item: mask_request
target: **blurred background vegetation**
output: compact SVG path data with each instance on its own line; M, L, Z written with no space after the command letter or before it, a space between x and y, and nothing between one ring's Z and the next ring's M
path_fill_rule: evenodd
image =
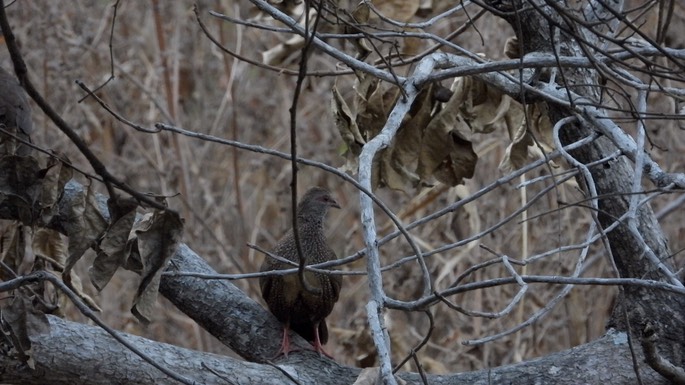
M245 246L249 242L268 248L290 227L290 163L284 160L166 133L144 134L123 125L85 96L74 82L79 79L93 89L110 77L110 34L114 9L112 0L20 0L6 9L34 83L67 122L72 124L109 169L140 191L164 194L185 219L184 241L221 273L257 272L263 256ZM121 1L111 37L115 78L97 92L113 109L130 120L147 127L161 121L199 132L289 152L289 115L296 78L233 59L211 43L198 26L191 1ZM535 357L583 343L602 335L616 290L608 287L578 287L544 319L514 335L480 346L463 346L460 341L484 337L515 326L546 305L561 288L543 284L531 286L522 305L505 318L491 320L464 316L441 304L434 308L435 326L429 345L418 354L427 371L438 373L485 368ZM477 242L432 256L427 260L438 289L447 287L467 268L494 256L478 247L479 243L517 259L560 246L582 242L591 220L585 208L554 209L583 199L576 184L570 182L561 185L531 205L526 232L519 218L495 230ZM148 327L140 325L129 311L139 276L122 270L100 294L87 283L87 265L92 259L78 262L85 286L103 310L102 318L116 329L199 350L230 354L229 350L160 297L157 314ZM504 128L490 134L473 136L474 146L479 158L474 177L461 188L438 186L413 193L379 190L379 194L406 224L482 188L504 175L497 169L510 138ZM523 192L516 181L501 186L468 206L412 231L424 251L477 234L495 224L522 205ZM330 113L331 89L337 78L324 76L306 79L298 108L299 155L337 167L344 166L343 145ZM366 327L367 282L361 275L345 278L341 300L328 320L331 336L327 350L342 364L368 366L375 364L374 349ZM209 9L242 19L259 16L249 1L198 1L199 14L213 35L229 48L259 62L262 53L289 38L276 33L238 26L208 15ZM343 209L331 212L328 229L331 244L339 256L348 256L363 248L358 213L358 196L354 187L318 169L301 166L299 192L314 184L330 188ZM502 59L505 40L512 35L508 24L487 13L454 42L493 59ZM388 312L388 324L396 362L424 337L430 325L424 313ZM649 129L654 158L669 171L683 171L685 142L679 128L656 122ZM32 140L40 147L66 155L84 170L90 169L73 145L37 109L33 109L36 132ZM450 298L464 308L485 311L499 311L507 305L518 288L510 286L476 291ZM385 273L385 290L394 297L408 299L420 295L420 271L414 263ZM576 262L576 252L556 254L526 266L528 274L568 274ZM675 252L685 247L681 208L665 211L662 223ZM613 277L613 270L601 247L594 246L582 276ZM380 249L386 265L412 253L406 243L398 238ZM443 35L462 26L467 18L461 13L436 25L432 32ZM310 70L333 71L337 65L331 58L315 52L310 58ZM501 266L480 270L467 279L480 280L509 275ZM261 301L256 279L234 282L257 301ZM395 230L386 217L378 213L379 236ZM524 193L530 198L549 184L549 180L529 185ZM337 79L339 88L351 96L352 75ZM279 63L283 68L297 69L297 54ZM656 212L675 197L667 195L655 200ZM542 167L526 175L527 180L550 172ZM68 317L86 322L85 318L67 306ZM344 269L363 270L366 264L360 260ZM433 1L435 13L452 3ZM11 70L6 51L1 53L2 66Z

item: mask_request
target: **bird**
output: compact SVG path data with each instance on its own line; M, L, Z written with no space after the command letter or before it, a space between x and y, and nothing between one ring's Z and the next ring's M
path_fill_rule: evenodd
M335 304L338 300L342 283L342 276L305 271L304 278L311 290L307 290L302 284L297 274L262 276L259 281L262 297L271 312L284 326L281 346L275 357L283 355L287 358L290 348L289 330L293 330L312 344L315 351L332 358L322 347L328 340L328 331L325 319L332 311ZM296 209L298 235L305 264L310 265L337 259L336 254L328 245L324 231L324 223L326 215L331 207L341 209L328 190L320 187L312 187L301 197ZM299 257L292 228L277 243L271 253L299 264ZM294 267L267 256L261 266L260 272L292 268Z

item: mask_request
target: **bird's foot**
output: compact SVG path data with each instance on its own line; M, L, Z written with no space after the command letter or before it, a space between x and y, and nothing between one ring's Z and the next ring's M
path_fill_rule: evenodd
M333 356L327 353L323 348L320 337L319 332L319 323L314 324L314 337L315 337L313 342L311 342L314 350L319 353L320 356L323 355L327 357L332 360L334 360Z
M287 359L289 352L300 350L299 348L291 349L290 344L289 331L289 327L285 326L284 328L282 341L279 349L275 355L270 359L274 360L283 356Z
M321 355L325 356L330 359L334 361L334 357L325 351L320 343L318 343L317 345L316 340L312 346L314 351L315 351Z

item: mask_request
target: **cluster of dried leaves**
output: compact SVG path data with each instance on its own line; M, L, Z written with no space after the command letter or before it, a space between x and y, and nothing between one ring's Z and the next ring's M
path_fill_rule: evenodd
M473 148L474 134L491 134L498 126L506 126L511 142L499 167L505 173L521 167L551 149L551 126L540 104L529 104L525 112L522 105L503 93L472 77L455 78L449 89L439 84L432 84L424 88L413 104L409 115L404 117L398 133L390 147L386 149L373 161L373 188L386 187L407 191L433 186L436 181L451 186L462 185L464 178L472 178L478 157ZM346 147L342 150L346 158L345 171L356 172L361 148L378 134L386 123L391 110L402 97L397 86L385 83L368 74L356 71L356 80L350 90L345 80L336 82L333 88L332 115ZM446 5L431 2L382 0L371 3L361 2L352 7L344 7L344 2L329 3L335 10L336 19L325 16L318 20L317 33L334 32L348 34L363 33L363 25L370 29L382 25L381 16L399 22L408 22L419 13L427 14ZM271 65L283 65L306 44L303 37L296 35L262 52L262 62ZM378 47L374 47L367 38L352 39L358 58L370 62L378 61ZM408 37L392 41L401 56L407 57L415 54L424 44ZM269 1L293 16L304 14L304 1ZM310 29L319 15L313 7L308 14ZM518 48L514 40L507 43L507 51L511 58L517 56L510 47ZM394 28L406 32L413 28ZM304 28L308 23L301 19L300 23ZM350 101L344 96L353 93ZM382 28L393 28L385 23Z
M551 149L551 126L545 115L540 113L538 105L530 104L526 115L521 104L497 90L472 77L456 78L449 91L437 84L432 84L422 90L402 122L393 143L374 160L372 177L374 187L388 187L405 191L434 185L436 181L451 186L462 184L464 179L473 177L477 156L473 149L473 134L487 134L492 132L503 122L511 140L499 168L506 172L518 169ZM332 109L339 132L345 144L346 170L356 171L362 147L379 133L386 123L390 111L402 96L396 87L384 84L377 79L358 72L351 106L346 102L337 86L333 88Z
M180 240L183 224L178 214L172 211L154 211L141 216L137 214L138 205L135 201L115 198L107 202L109 218L102 214L104 202L96 197L94 183L84 189L79 184L68 185L74 176L73 169L57 157L20 156L6 153L0 159L0 206L7 211L5 217L18 220L3 220L0 239L2 269L0 269L0 280L4 282L29 276L32 272L43 271L60 278L69 290L77 294L91 310L101 311L95 301L83 291L80 277L72 270L88 249L94 249L96 256L89 270L89 278L95 288L102 290L120 267L137 272L142 277L133 301L132 312L142 322L149 322L157 295L160 276L168 260L175 252ZM46 331L49 326L45 314L60 314L66 299L61 291L45 281L37 280L7 293L0 301L0 321L13 349L18 356L32 365L29 335ZM68 194L67 204L62 200Z

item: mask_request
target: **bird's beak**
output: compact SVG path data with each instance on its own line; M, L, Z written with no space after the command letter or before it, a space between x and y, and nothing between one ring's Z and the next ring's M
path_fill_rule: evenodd
M330 206L338 209L341 209L340 205L334 200L332 199L330 203Z

